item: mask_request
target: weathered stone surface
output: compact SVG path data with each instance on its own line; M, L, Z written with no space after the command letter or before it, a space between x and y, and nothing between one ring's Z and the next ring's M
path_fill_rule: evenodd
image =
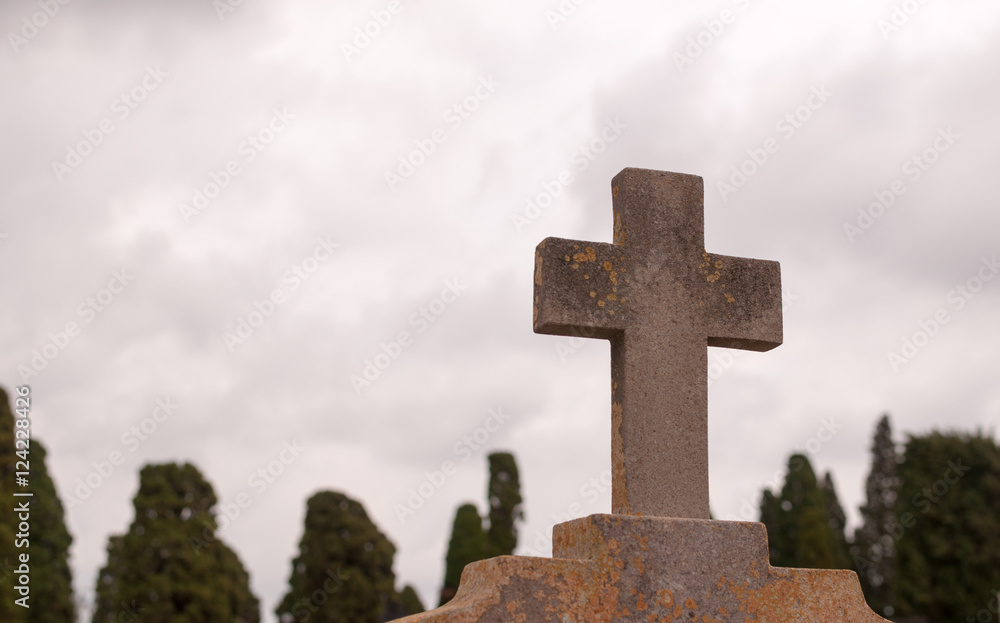
M763 524L755 523L607 515L596 515L558 525L554 531L554 559L501 557L467 565L456 597L446 607L400 620L406 623L497 623L672 622L824 622L885 623L866 604L855 572L844 570L811 570L775 568L768 565L766 531Z
M548 238L538 245L535 258L534 329L539 333L602 338L611 340L612 366L612 507L613 513L668 517L709 518L707 415L707 349L708 345L763 351L782 343L780 268L776 262L708 254L704 246L703 181L699 176L628 168L613 178L614 242L610 244Z

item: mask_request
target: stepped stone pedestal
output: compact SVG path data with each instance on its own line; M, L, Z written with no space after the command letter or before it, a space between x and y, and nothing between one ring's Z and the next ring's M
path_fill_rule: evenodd
M554 526L553 559L504 556L466 566L456 598L440 609L402 619L401 623L496 623L673 622L846 622L885 623L866 605L856 573L846 570L815 570L776 568L769 566L766 531L761 523L608 515L594 515Z
M611 341L612 515L595 515L555 526L552 559L504 556L467 565L455 598L438 610L402 619L408 623L454 623L729 622L884 622L866 606L857 576L852 571L773 568L769 564L766 528L761 524L709 520L707 409L707 346L767 351L783 342L780 267L776 262L707 253L704 243L704 182L699 176L626 168L612 180L614 219L613 244L548 238L536 247L533 322L536 333L594 337Z

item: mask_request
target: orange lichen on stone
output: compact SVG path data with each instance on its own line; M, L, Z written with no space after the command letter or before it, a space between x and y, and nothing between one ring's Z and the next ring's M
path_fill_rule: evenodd
M584 251L574 254L572 259L577 262L597 261L596 251L593 248L588 246L589 247L585 247Z
M637 596L636 609L640 612L645 612L649 607L645 601L643 594L640 591Z

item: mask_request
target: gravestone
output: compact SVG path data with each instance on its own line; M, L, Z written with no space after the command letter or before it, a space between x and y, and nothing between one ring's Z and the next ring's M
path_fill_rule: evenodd
M437 610L402 619L408 623L471 622L659 622L664 621L883 622L866 604L854 571L773 568L769 565L766 529L759 523L708 520L707 346L765 351L782 342L780 270L776 262L708 254L704 247L703 180L697 176L629 168L613 178L614 235L612 244L548 238L535 249L534 328L539 333L594 337L611 340L612 398L612 514L581 518L554 526L552 559L504 556L467 565L456 598Z

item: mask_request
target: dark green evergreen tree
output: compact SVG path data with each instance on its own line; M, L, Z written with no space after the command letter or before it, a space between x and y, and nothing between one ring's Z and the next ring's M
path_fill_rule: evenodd
M826 514L828 519L828 523L833 534L835 545L836 568L843 568L848 569L853 568L846 532L846 514L838 498L831 473L828 471L820 483L820 487L824 497Z
M875 611L890 617L894 612L892 601L892 588L895 571L896 506L901 482L898 472L901 457L893 440L889 417L886 413L878 420L871 444L871 467L866 482L866 502L860 509L862 522L856 530L850 552L869 606Z
M488 488L489 514L489 527L487 535L490 556L511 555L516 547L518 538L518 523L524 520L518 470L514 456L510 453L493 453L488 456L490 475Z
M304 622L319 623L379 623L392 616L393 603L399 599L394 589L393 560L396 548L375 526L360 503L341 493L321 490L307 501L304 531L297 556L292 563L290 588L276 609L280 623Z
M457 509L452 528L451 537L446 557L446 565L444 585L441 592L439 605L444 605L454 597L459 586L461 574L466 565L489 557L490 547L486 533L483 528L483 523L476 507L471 504L465 504Z
M72 588L72 579L68 560L69 550L72 540L64 522L64 510L52 480L47 473L46 462L46 449L36 438L30 445L30 488L34 494L31 500L31 521L32 529L29 549L31 565L31 602L35 605L30 609L27 619L27 623L74 623L77 618Z
M488 527L484 532L483 521L474 505L467 503L457 510L452 529L452 534L446 559L445 579L440 598L440 605L444 605L453 598L458 588L462 571L467 564L492 557L512 554L516 548L518 536L518 525L524 518L518 468L513 453L497 452L488 456L490 475L487 491L487 498L489 506Z
M779 522L781 518L781 500L769 489L764 489L760 505L760 522L764 524L767 530L769 558L772 565L777 565L776 560L780 559L782 553L788 550L788 546L785 542L785 536L779 529Z
M412 586L408 585L400 592L399 599L406 616L421 613L425 611L424 607L420 599L415 590Z
M192 464L146 465L140 472L139 489L134 499L135 517L127 533L109 538L107 563L98 576L94 623L113 623L123 621L138 621L153 623L259 623L259 605L249 588L249 577L235 553L215 536L216 522L212 511L217 499L211 486Z
M980 432L974 435L936 433L908 439L899 474L902 482L897 507L896 573L893 587L897 614L901 616L927 616L931 622L964 621L975 618L995 601L1000 583L1000 450L995 441Z
M839 568L845 563L843 555L838 555L839 545L828 512L827 497L819 485L808 458L800 454L790 456L788 470L780 499L766 491L761 504L761 519L767 528L772 565L783 567L816 568Z
M15 482L16 461L20 459L15 453L15 425L9 397L2 387L0 389L0 497L3 501L0 505L0 621L12 623L21 623L25 621L29 610L15 604L15 600L21 596L13 589L16 578L14 571L19 566L18 555L27 551L15 547L15 535L17 531L17 520L13 505L10 501L16 499L11 495L16 491Z

